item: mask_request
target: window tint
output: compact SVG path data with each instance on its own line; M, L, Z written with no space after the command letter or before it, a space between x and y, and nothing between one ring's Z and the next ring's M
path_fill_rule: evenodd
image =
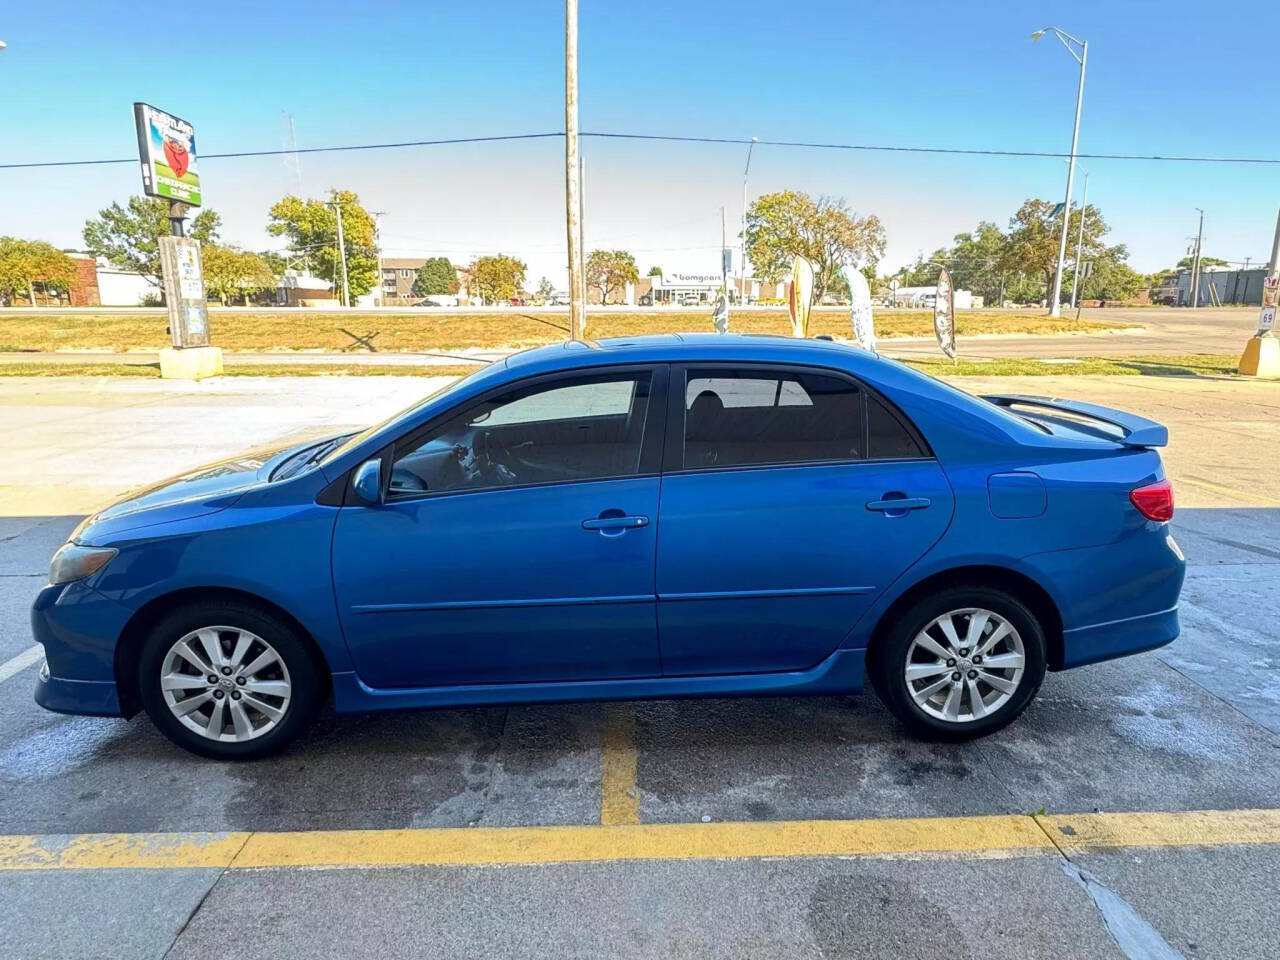
M650 376L642 374L577 377L528 387L475 405L395 454L389 492L400 495L627 476L638 473L649 400Z
M862 457L862 397L857 387L839 378L805 373L772 373L752 370L696 370L689 373L685 402L684 467L692 468L856 459Z
M877 399L871 397L868 402L868 437L869 457L873 459L891 459L918 458L926 456L920 444L904 424Z

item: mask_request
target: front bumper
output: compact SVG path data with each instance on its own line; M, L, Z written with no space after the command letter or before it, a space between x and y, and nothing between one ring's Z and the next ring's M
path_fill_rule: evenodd
M82 715L115 717L122 716L116 685L113 681L80 681L50 676L47 662L41 666L33 697L38 705L55 712Z
M46 662L41 669L35 692L36 703L57 712L102 716L123 716L115 680L115 646L132 614L130 610L104 596L81 581L61 585L47 585L40 591L31 609L31 623L34 639L44 647Z

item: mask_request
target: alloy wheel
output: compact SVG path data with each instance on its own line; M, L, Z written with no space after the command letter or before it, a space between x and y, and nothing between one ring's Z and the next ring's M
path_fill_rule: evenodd
M162 661L159 680L163 697L171 712L183 725L206 739L227 742L242 742L255 739L271 731L284 719L290 703L292 688L289 671L278 651L259 636L240 627L210 626L191 631L172 644Z
M918 707L928 715L948 723L963 724L982 719L1004 706L1018 690L1024 674L1026 652L1020 634L1007 619L987 608L962 608L945 613L935 618L916 635L907 651L904 677L909 695Z

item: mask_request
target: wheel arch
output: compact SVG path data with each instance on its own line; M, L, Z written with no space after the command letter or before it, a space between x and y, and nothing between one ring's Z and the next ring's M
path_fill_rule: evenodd
M1047 590L1038 582L1024 573L1005 567L993 565L967 565L936 572L913 584L896 597L879 618L868 640L866 657L869 665L876 655L884 637L903 613L924 597L944 589L968 586L992 587L1007 592L1025 604L1036 617L1045 635L1048 670L1060 670L1064 659L1064 638L1062 617L1057 605Z
M143 644L153 628L164 617L173 611L195 603L220 601L237 603L257 610L280 620L291 629L309 651L325 686L324 696L331 694L332 670L318 643L296 617L277 604L252 592L227 587L192 587L176 590L153 598L137 610L126 624L115 647L113 667L121 713L127 718L139 712L142 708L135 667Z

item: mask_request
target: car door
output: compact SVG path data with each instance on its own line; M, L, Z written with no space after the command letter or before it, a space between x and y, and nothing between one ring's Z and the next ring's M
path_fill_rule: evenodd
M659 638L665 675L725 674L800 670L813 666L835 649L878 594L941 537L952 516L953 498L948 481L920 437L898 412L843 374L833 371L744 364L676 367L672 371L662 491L657 579Z
M413 432L383 456L389 474L385 502L378 506L343 506L337 520L332 548L336 600L356 669L365 682L377 688L474 683L562 681L658 675L654 575L660 464L665 366L546 377L502 390Z

